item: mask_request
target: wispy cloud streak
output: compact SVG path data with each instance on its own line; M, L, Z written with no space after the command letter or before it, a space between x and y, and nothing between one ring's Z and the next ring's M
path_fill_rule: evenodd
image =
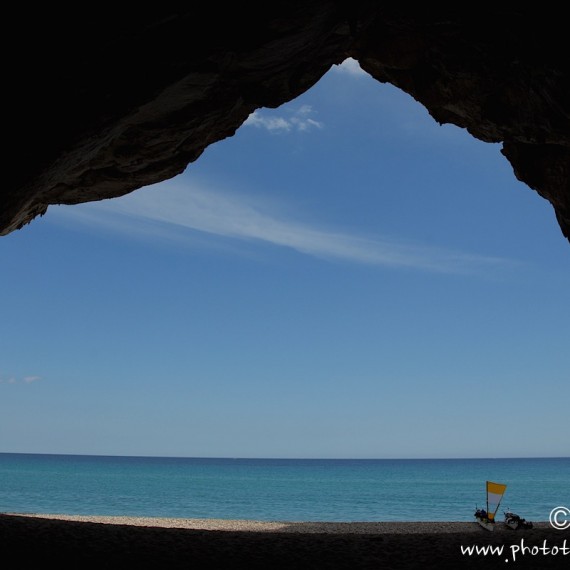
M191 242L197 232L237 240L246 240L286 247L314 257L381 266L403 267L449 273L475 273L506 263L503 259L459 252L399 240L353 235L331 229L315 227L288 219L276 212L263 211L252 199L233 193L223 193L214 189L185 185L176 180L139 190L117 199L71 207L59 207L60 214L127 233L146 234L150 237L159 233L164 237Z

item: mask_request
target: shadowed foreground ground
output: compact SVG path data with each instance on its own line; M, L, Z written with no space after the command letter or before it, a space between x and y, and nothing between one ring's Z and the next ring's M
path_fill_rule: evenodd
M263 569L349 569L482 568L522 568L545 569L570 567L570 532L551 529L545 523L532 530L489 532L479 528L475 523L444 523L445 527L438 531L438 523L423 523L418 527L411 523L383 523L379 525L354 523L285 523L276 530L206 530L202 528L166 528L162 526L139 526L150 523L122 524L63 520L6 514L0 514L0 545L4 560L11 560L7 568L54 567L58 569L90 567L99 568L231 569L238 568ZM487 545L503 546L503 554L461 555L461 546ZM529 550L523 555L519 552L514 561L512 547L537 547L560 551L556 554ZM561 552L566 545L568 555Z

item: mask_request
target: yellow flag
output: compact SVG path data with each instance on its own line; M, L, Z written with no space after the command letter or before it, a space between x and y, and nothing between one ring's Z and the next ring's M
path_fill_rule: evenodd
M490 520L494 520L495 515L498 509L504 493L508 485L488 481L486 482L487 494L487 515Z

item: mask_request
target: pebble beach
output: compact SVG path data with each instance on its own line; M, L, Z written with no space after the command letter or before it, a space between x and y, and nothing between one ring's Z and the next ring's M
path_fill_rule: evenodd
M184 519L141 517L111 517L5 513L0 515L0 540L4 555L18 561L14 568L27 568L34 564L62 568L96 567L103 568L131 568L292 569L309 568L314 569L463 568L505 568L505 564L520 568L566 568L570 559L570 532L552 529L547 522L535 523L534 529L513 531L498 523L494 532L485 531L475 522L265 522L244 520ZM481 552L469 554L464 551L466 547L502 547L502 553Z

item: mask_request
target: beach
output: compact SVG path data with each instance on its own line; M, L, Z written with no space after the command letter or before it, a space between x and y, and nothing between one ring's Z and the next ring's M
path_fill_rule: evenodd
M88 564L100 568L201 568L224 569L244 568L253 569L374 569L506 567L529 568L566 568L570 559L570 532L552 529L547 522L535 523L534 528L514 531L499 524L493 532L486 531L474 522L269 522L239 520L192 519L15 514L0 514L0 541L5 560L11 557L15 561L14 568L53 565L57 568L78 568ZM503 551L469 554L466 549L473 547L485 548L491 546Z

